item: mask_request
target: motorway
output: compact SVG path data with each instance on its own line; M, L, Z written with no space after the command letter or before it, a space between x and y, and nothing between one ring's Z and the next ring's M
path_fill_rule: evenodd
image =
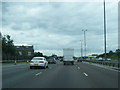
M63 65L63 63L58 61L57 64L49 64L49 68L43 69L35 68L37 69L29 69L29 63L26 63L14 65L11 64L7 65L3 65L2 71L3 69L2 78L2 84L3 88L118 88L118 72L116 71L103 68L92 65L86 63L80 62L75 62L75 64L73 65Z

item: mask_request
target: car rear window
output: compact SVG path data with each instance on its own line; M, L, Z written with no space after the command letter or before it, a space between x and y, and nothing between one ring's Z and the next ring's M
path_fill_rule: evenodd
M54 60L54 58L50 58L47 60Z
M50 60L54 60L52 59L47 59Z
M42 58L34 58L31 60L45 60Z

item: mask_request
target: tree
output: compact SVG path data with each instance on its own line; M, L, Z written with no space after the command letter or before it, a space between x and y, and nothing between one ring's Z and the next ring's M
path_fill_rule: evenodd
M120 49L116 49L116 53L120 53Z
M13 39L12 41L9 35L4 35L4 37L2 37L2 50L3 54L1 55L3 55L3 59L12 59L12 57L16 55L16 51L15 47L13 43Z
M53 57L57 59L57 55L53 54L50 56Z
M109 54L113 54L113 51L109 51Z
M101 54L97 56L97 58L102 57L104 57L104 54Z
M34 55L34 57L43 57L43 54L39 52L35 52Z

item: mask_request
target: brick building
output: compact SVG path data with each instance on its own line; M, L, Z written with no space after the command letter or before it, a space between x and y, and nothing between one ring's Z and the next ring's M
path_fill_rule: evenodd
M32 59L32 58L34 55L34 50L32 45L30 46L31 45L27 46L21 45L23 46L15 46L16 48L16 50L18 54L17 59L22 60L28 60Z

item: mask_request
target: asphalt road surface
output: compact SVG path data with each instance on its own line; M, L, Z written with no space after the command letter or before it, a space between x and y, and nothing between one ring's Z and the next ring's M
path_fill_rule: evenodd
M73 65L63 65L63 63L61 62L57 62L57 64L49 64L49 68L45 69L40 69L38 68L34 69L30 69L28 63L13 65L3 65L2 82L3 89L4 88L118 88L118 72L116 71L111 70L99 67L81 62L77 62Z

